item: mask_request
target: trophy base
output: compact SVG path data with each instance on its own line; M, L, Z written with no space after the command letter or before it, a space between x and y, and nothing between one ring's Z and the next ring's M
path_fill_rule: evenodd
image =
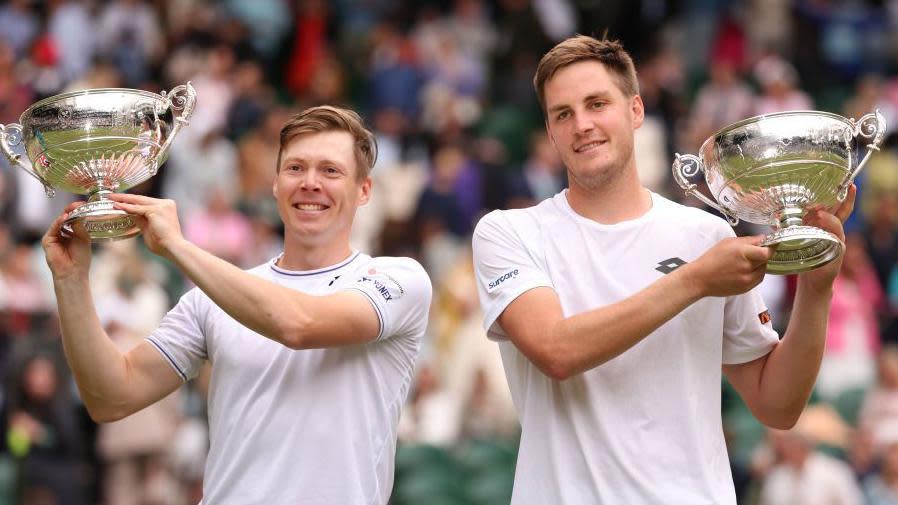
M72 227L76 221L81 223L84 227L92 241L111 241L125 239L139 235L141 231L137 223L137 216L115 208L113 202L108 200L99 200L86 203L72 211L70 217L63 223L63 232L72 235Z
M782 275L802 273L825 265L839 257L844 247L843 243L834 235L821 229L810 226L789 226L767 235L760 245L765 246L777 245L777 247L767 266L767 273Z

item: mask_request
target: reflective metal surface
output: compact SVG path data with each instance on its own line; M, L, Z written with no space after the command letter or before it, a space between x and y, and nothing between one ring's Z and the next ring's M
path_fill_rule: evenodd
M843 247L839 240L825 231L801 225L801 219L807 207L812 205L833 206L844 199L848 188L869 157L882 141L885 131L885 121L879 111L863 116L858 122L833 114L816 111L794 111L755 117L728 126L705 141L699 151L699 156L678 154L673 166L674 177L683 189L725 215L734 226L739 219L774 226L777 230L767 237L765 245L778 244L777 251L767 270L776 273L795 273L820 266L837 257ZM706 198L688 178L703 173L713 200Z
M191 84L175 87L170 93L157 94L133 89L93 89L54 96L35 103L20 116L20 124L0 125L0 146L8 158L19 165L43 184L49 196L57 189L73 193L91 195L90 202L75 211L71 220L86 218L85 226L95 240L122 238L136 234L133 218L125 220L126 213L113 209L104 194L124 191L152 177L167 157L170 143L180 129L186 125L195 105L196 94Z

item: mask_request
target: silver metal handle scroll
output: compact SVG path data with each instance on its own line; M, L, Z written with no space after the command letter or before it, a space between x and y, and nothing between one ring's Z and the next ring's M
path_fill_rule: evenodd
M681 155L677 153L672 167L674 179L687 195L693 196L700 200L704 203L720 212L728 221L733 226L738 225L739 219L733 215L726 209L717 203L708 198L698 190L696 184L689 182L688 178L692 177L704 171L704 165L699 157L691 154Z
M161 148L155 160L165 160L167 156L169 148L174 138L183 127L188 125L196 104L196 93L190 81L185 84L177 86L166 93L164 90L161 95L166 98L172 110L178 112L177 117L174 118L175 123L170 133ZM158 164L151 171L153 176L158 168Z
M886 126L885 119L878 109L863 116L857 121L851 120L854 127L854 137L860 137L870 140L866 147L867 151L863 158L842 184L839 189L838 196L839 201L843 201L847 195L848 188L863 168L870 158L874 151L878 151L886 132Z
M0 125L0 147L7 158L12 164L20 166L27 173L39 181L43 186L48 197L53 197L55 194L55 190L52 186L33 170L33 166L28 158L24 148L23 139L23 129L21 125L16 123L12 123L7 125ZM21 153L14 152L14 147L18 147Z

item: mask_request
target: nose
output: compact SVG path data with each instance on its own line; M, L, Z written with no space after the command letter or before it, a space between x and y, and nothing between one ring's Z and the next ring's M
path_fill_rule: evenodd
M301 189L305 190L312 191L320 190L321 186L318 171L314 169L309 169L311 170L306 170L300 181L300 185Z
M590 119L588 114L574 112L574 125L577 132L582 134L587 133L592 130L594 126L592 121Z

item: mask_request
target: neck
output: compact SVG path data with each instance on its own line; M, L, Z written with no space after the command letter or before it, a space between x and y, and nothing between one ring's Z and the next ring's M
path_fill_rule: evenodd
M348 239L324 244L314 244L304 243L289 236L285 238L284 254L277 261L277 266L287 270L300 271L315 270L334 265L348 258L352 253Z
M652 206L652 201L650 192L640 184L636 173L634 169L627 174L610 181L597 189L590 189L578 184L572 177L567 195L568 201L572 209L577 213L587 218L603 224L614 224L638 218L650 210Z

